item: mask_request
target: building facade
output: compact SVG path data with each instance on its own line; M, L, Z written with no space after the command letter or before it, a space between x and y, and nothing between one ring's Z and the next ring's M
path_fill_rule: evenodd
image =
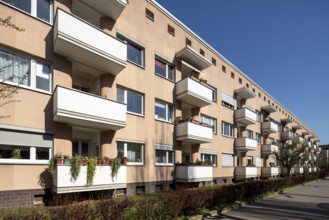
M263 89L154 0L72 0L20 1L0 0L1 18L12 17L11 22L25 30L21 32L7 26L0 26L0 58L1 76L6 84L20 83L20 89L0 110L0 209L14 207L24 207L39 203L48 192L56 194L103 190L114 190L130 195L168 190L178 184L188 184L196 186L230 183L234 180L266 178L279 176L281 171L273 153L286 143L297 143L307 147L307 158L296 167L295 175L306 171L315 172L317 166L318 138L317 134ZM57 154L72 156L79 155L86 157L116 157L119 151L129 158L127 165L120 167L117 178L111 178L108 166L97 166L93 184L85 185L86 166L82 168L78 181L71 181L69 164L57 165L53 178L47 170L49 160Z

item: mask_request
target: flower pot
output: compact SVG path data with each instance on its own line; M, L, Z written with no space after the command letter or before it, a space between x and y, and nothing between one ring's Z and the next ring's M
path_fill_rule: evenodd
M98 165L102 165L103 164L103 160L98 160L97 163Z
M121 157L121 164L123 165L127 165L127 157L123 157L122 159Z
M56 158L56 164L62 164L63 163L63 159L61 158Z

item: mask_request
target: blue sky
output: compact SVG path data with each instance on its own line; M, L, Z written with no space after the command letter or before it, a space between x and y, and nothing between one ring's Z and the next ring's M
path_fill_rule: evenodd
M160 4L192 30L275 98L318 134L322 144L329 144L329 0L157 0Z

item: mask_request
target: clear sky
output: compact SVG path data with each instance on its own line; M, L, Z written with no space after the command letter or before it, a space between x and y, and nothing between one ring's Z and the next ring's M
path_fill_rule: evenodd
M329 0L156 0L160 4L236 66L318 134L322 144L329 144Z

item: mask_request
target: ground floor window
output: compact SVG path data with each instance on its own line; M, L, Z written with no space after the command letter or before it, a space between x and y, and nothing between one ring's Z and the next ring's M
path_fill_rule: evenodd
M222 166L225 167L223 166L228 166L233 167L234 165L234 158L233 154L222 153Z
M143 165L144 163L144 144L140 143L128 142L118 141L117 144L117 156L119 152L122 152L128 159L128 165Z
M11 160L16 160L37 161L48 160L50 159L50 155L51 149L49 148L37 147L25 146L5 145L0 145L0 162L4 160L13 159Z
M175 157L175 153L174 149L172 145L156 144L155 147L155 153L156 165L174 165Z
M209 154L203 153L201 155L201 160L205 163L209 163L210 165L217 166L217 155L213 154Z
M72 156L79 156L88 157L89 155L89 142L87 141L81 141L75 140L73 141L72 142Z

